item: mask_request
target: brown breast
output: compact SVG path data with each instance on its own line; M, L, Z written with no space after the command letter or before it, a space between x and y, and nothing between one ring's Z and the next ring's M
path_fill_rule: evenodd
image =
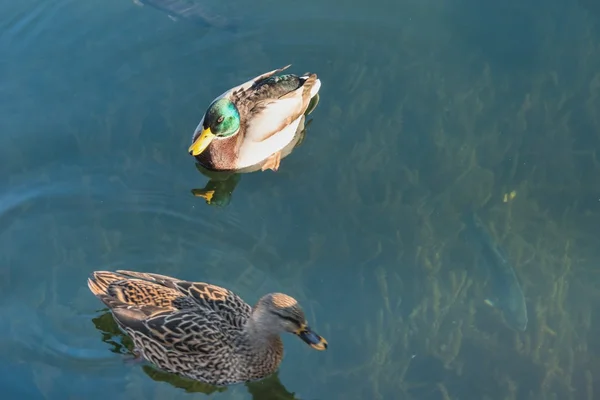
M213 170L232 170L237 169L238 149L243 135L238 134L232 137L220 140L216 139L212 141L204 152L194 158L204 167Z

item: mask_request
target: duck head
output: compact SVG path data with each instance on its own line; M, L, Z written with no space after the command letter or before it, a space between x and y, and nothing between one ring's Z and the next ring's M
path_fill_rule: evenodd
M191 155L197 156L203 152L214 139L222 139L230 137L238 133L240 126L240 115L238 109L232 101L226 98L222 98L213 102L209 107L205 114L203 119L196 129L193 138L193 142L188 150Z
M274 334L285 332L291 333L297 336L315 350L323 350L327 349L328 345L327 341L311 329L306 320L303 310L295 299L287 295L280 293L271 293L262 297L254 308L253 313L253 319L266 330Z

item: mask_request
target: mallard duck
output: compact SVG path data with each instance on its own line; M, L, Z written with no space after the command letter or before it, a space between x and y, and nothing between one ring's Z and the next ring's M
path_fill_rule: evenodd
M260 298L253 308L230 290L206 283L187 281L156 274L117 270L116 272L94 271L88 281L88 287L111 311L116 322L133 340L136 354L163 370L213 385L221 386L261 379L275 372L283 358L283 344L279 334L285 332L293 333L316 350L325 350L328 346L327 341L308 327L303 310L295 299L282 293L269 293Z
M203 175L209 178L209 181L204 188L196 188L191 190L192 194L196 197L204 198L207 205L221 207L227 206L230 203L233 192L241 179L241 174L246 173L253 172L260 169L260 165L242 169L234 172L228 171L216 171L205 168L200 163L196 162L195 164L198 171ZM289 155L295 147L299 146L303 140L305 131L304 116L303 116L298 127L297 133L293 140L281 150L280 154L282 159ZM305 114L310 113L310 106ZM310 125L311 120L305 126Z
M290 74L274 76L290 67L289 65L261 75L227 91L212 102L194 132L189 152L204 167L214 170L239 170L263 163L262 171L269 169L276 171L279 167L282 149L293 140L299 124L311 101L318 94L321 84L315 73L307 73L301 76Z

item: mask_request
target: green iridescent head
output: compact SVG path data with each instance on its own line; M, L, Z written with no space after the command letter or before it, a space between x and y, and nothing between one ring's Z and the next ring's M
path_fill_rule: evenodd
M205 114L201 132L197 132L198 135L188 150L194 156L201 154L208 146L213 139L230 137L238 132L240 127L240 116L237 108L229 99L223 98L211 104Z
M206 113L203 125L204 129L210 129L213 134L218 137L227 137L236 133L240 126L240 116L237 107L228 99L222 98L211 104Z

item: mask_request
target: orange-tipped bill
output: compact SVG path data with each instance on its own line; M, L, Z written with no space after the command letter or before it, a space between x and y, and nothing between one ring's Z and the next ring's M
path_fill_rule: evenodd
M308 326L304 326L295 332L303 341L310 345L313 349L320 350L326 350L328 346L327 341L322 337L317 334Z

